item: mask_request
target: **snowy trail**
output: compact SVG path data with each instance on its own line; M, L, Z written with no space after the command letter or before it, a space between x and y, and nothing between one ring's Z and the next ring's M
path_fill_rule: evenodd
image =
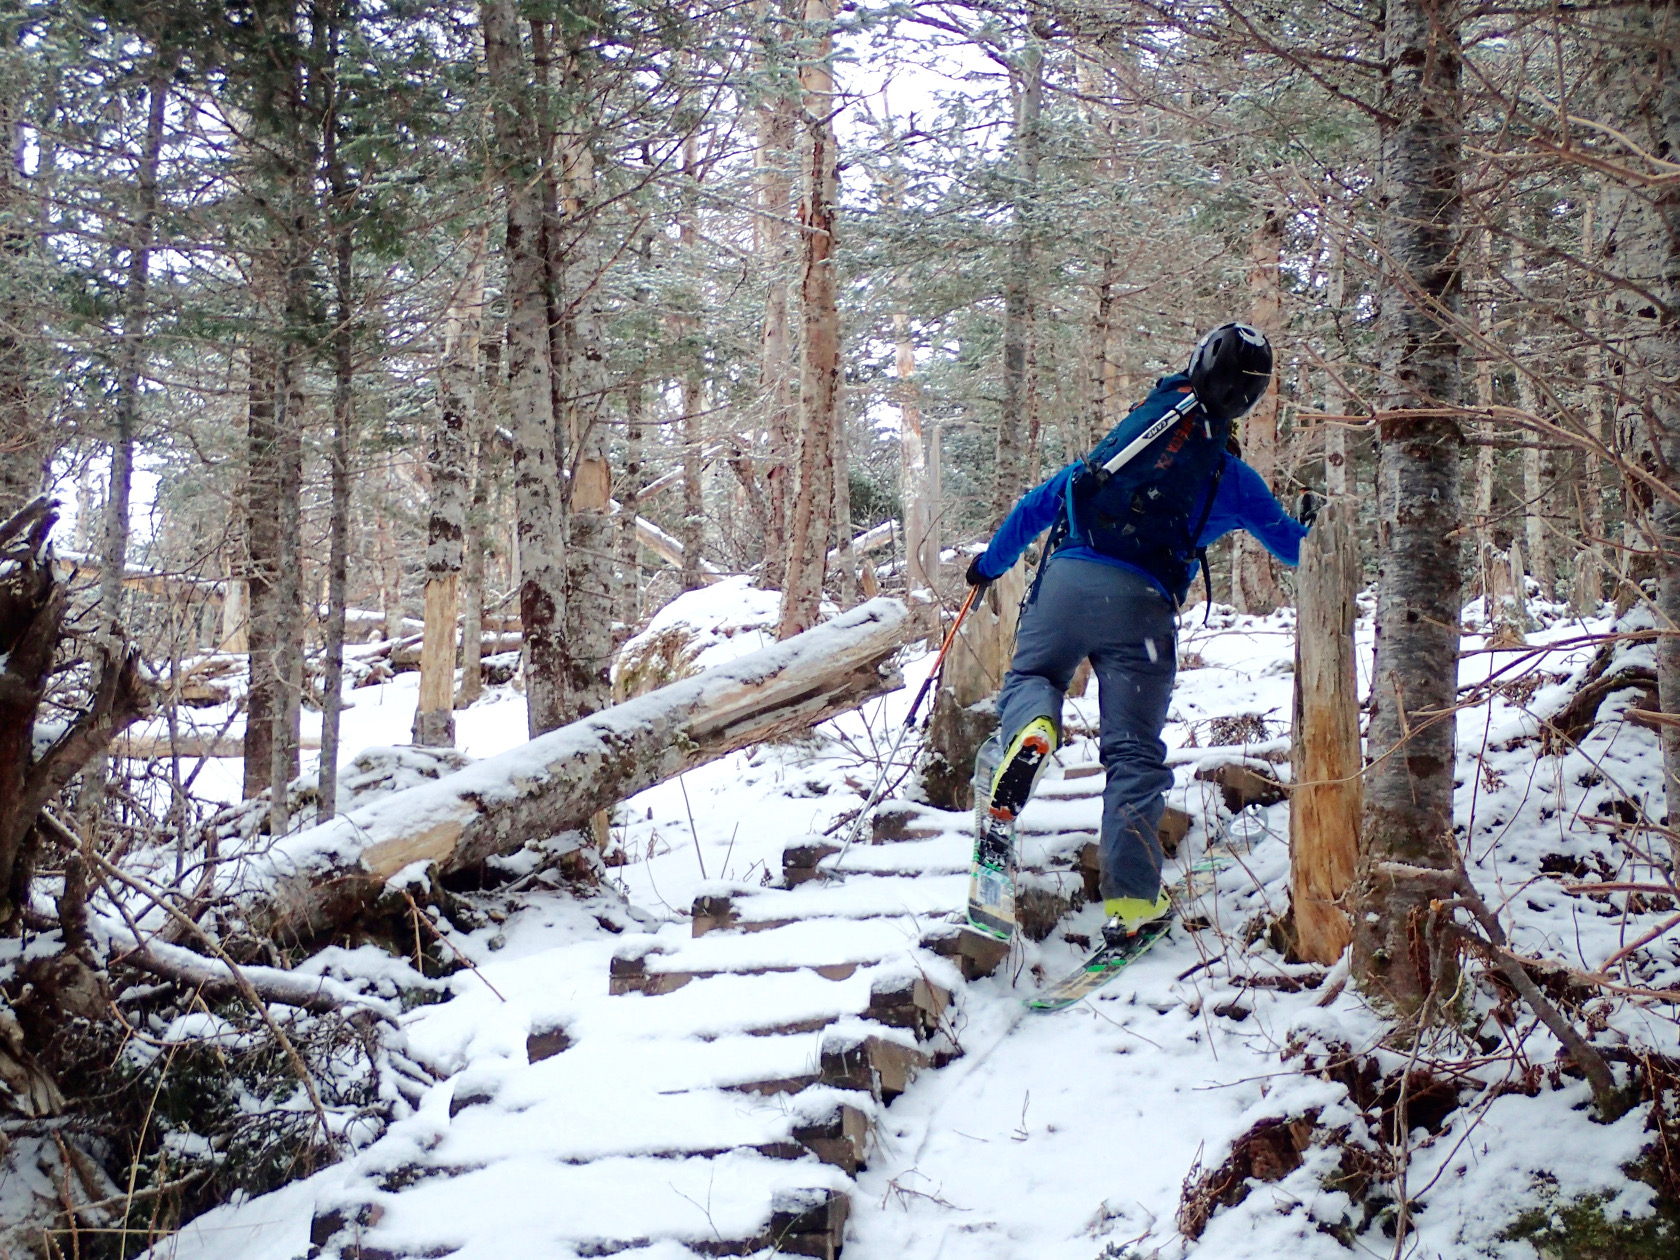
M1196 1243L1179 1236L1174 1219L1187 1178L1220 1165L1254 1125L1304 1116L1357 1134L1372 1122L1341 1077L1306 1065L1375 1046L1385 1027L1320 968L1284 963L1260 931L1287 903L1287 804L1264 811L1268 829L1181 926L1106 991L1059 1015L1028 1014L1021 1000L1077 963L1098 926L1098 907L1070 908L1040 942L1021 941L993 976L964 975L953 944L965 894L969 817L902 804L878 840L854 848L844 881L823 880L810 863L873 781L874 763L927 661L907 668L908 687L802 742L740 753L641 794L620 810L614 840L633 860L608 872L619 893L583 898L536 883L514 900L505 922L449 937L481 970L450 978L450 1000L404 1017L410 1052L439 1078L419 1108L350 1160L273 1194L200 1217L155 1254L184 1260L450 1256L462 1260L618 1254L646 1260L781 1250L856 1260L1114 1260L1119 1256L1346 1257L1335 1231L1381 1230L1337 1184L1337 1147L1313 1147L1213 1216ZM1562 892L1541 861L1591 851L1592 830L1571 821L1661 782L1652 736L1615 720L1552 768L1521 747L1478 757L1484 729L1520 730L1582 660L1564 649L1535 659L1535 682L1464 713L1462 802L1476 879L1527 907L1513 937L1535 951L1600 960L1648 921ZM1532 1098L1514 1092L1415 1137L1421 1256L1532 1260L1532 1248L1497 1236L1517 1204L1535 1201L1538 1169L1556 1194L1601 1193L1637 1212L1649 1196L1619 1171L1644 1141L1638 1112L1612 1126L1586 1123L1584 1085L1562 1077ZM1270 751L1288 731L1291 644L1288 614L1186 632L1170 727L1177 781L1168 802L1192 817L1180 860L1194 859L1231 815L1217 787L1194 776L1234 741ZM1064 778L1048 780L1020 821L1025 883L1077 904L1100 814L1094 695L1068 703ZM1663 1031L1633 1009L1616 1018L1646 1045ZM1464 681L1486 678L1489 657L1469 655ZM506 725L514 703L490 705Z

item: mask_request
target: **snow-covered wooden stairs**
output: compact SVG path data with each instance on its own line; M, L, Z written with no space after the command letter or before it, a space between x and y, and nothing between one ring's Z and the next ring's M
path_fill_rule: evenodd
M623 1256L638 1260L776 1252L833 1259L843 1246L855 1174L870 1160L872 1133L888 1107L915 1079L961 1055L960 1010L966 985L1005 963L1009 950L962 931L971 840L971 818L911 804L880 809L869 842L853 848L839 877L832 870L835 843L813 836L784 848L781 886L716 883L695 898L690 919L621 940L601 982L612 998L576 1039L566 1027L531 1028L524 1061L474 1062L455 1079L447 1127L428 1147L393 1165L373 1196L316 1212L312 1255L324 1260L407 1260L427 1255L477 1260L483 1239L453 1236L451 1226L493 1203L527 1237L534 1227L554 1240L556 1256ZM1043 787L1021 821L1021 886L1032 933L1042 936L1094 889L1094 844L1102 777L1079 768Z

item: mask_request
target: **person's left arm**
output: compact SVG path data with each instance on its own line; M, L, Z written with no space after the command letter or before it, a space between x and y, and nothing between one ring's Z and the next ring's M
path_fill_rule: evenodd
M1198 540L1198 546L1208 546L1234 529L1244 529L1261 542L1278 561L1292 566L1298 563L1300 542L1307 534L1309 528L1290 516L1259 475L1239 458L1229 457L1205 525Z

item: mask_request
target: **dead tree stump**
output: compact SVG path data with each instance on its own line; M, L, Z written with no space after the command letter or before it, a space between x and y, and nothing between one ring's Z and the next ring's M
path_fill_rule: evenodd
M976 752L997 727L998 715L993 701L1012 660L1020 606L1027 586L1027 568L1024 559L995 581L971 611L948 655L929 723L926 754L921 771L926 798L941 809L960 811L972 808L971 776Z
M1290 821L1291 899L1296 953L1304 960L1328 964L1339 958L1351 938L1350 921L1340 901L1353 879L1358 851L1362 804L1361 755L1353 634L1359 562L1348 501L1336 501L1325 507L1302 545L1296 583L1298 606Z

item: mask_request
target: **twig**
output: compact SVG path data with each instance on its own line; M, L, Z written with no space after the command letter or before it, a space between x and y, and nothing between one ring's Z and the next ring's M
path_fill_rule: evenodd
M678 774L677 779L684 801L691 832L695 845L697 861L702 879L709 880L704 864L700 841L686 790L685 775Z
M433 936L454 953L504 1004L508 1001L479 970L473 962L426 917L422 915L411 894L404 888L403 895L415 917L416 924L423 922Z
M244 973L215 940L181 911L166 902L158 901L161 908L199 938L229 970L230 977L245 999L259 1015L282 1049L305 1090L319 1122L328 1148L336 1151L341 1143L332 1130L318 1091L302 1057ZM136 891L150 895L145 885L118 869L99 854L90 851L88 855L100 871Z
M1680 914L1676 914L1662 923L1651 928L1617 951L1600 966L1600 972L1607 973L1615 964L1657 938L1680 925Z
M1539 989L1520 962L1508 949L1508 940L1498 920L1474 888L1460 861L1451 871L1385 861L1377 867L1382 873L1436 885L1452 893L1480 924L1487 938L1449 921L1447 926L1464 940L1487 953L1545 1026L1554 1034L1589 1081L1602 1119L1613 1119L1625 1110L1619 1100L1613 1075L1604 1059L1573 1027Z

